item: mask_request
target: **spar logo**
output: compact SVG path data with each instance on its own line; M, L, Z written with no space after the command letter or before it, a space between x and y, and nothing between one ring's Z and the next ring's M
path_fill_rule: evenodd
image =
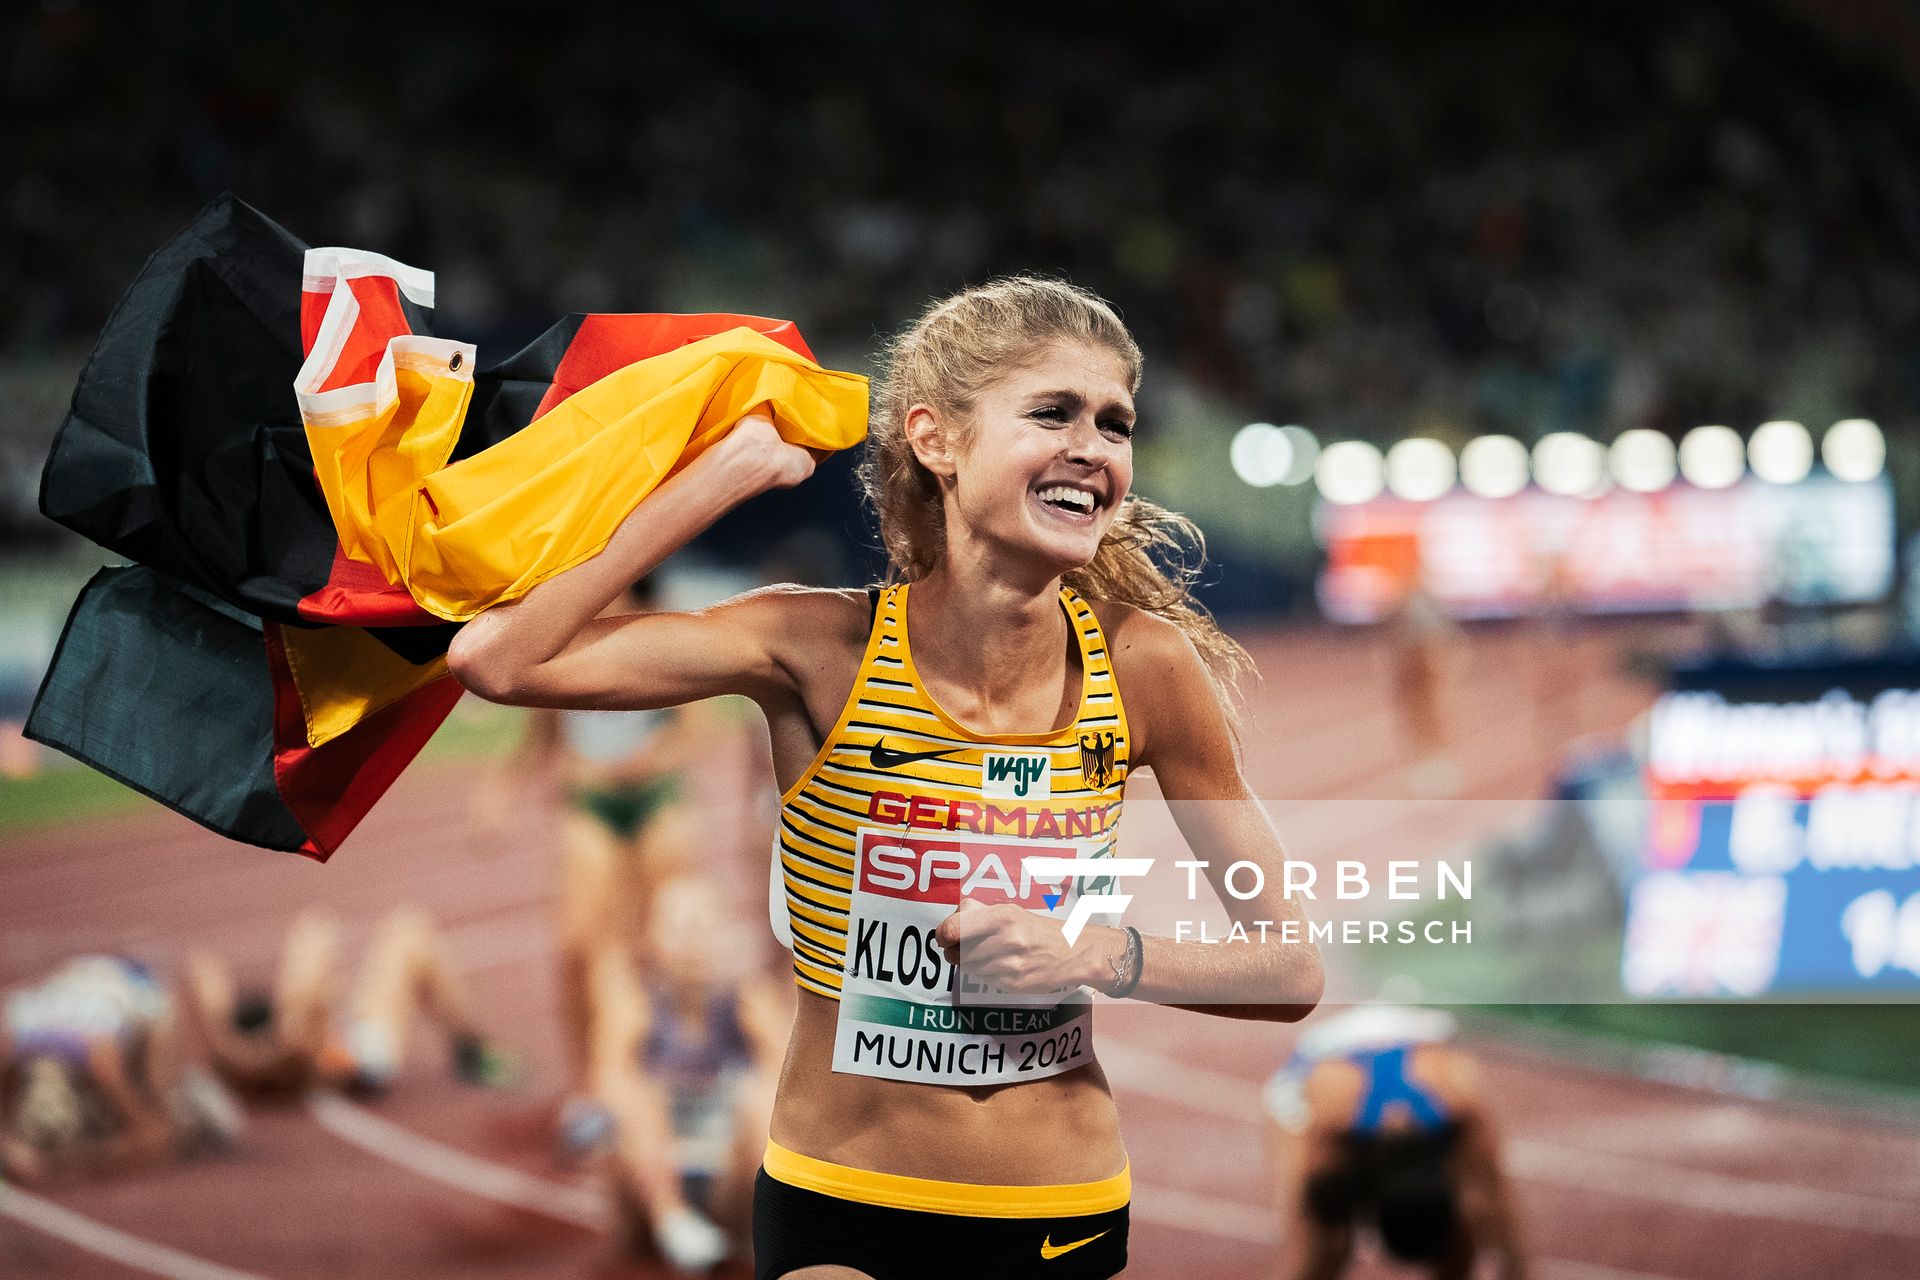
M982 795L988 798L1046 799L1050 797L1051 757L1048 753L989 753L983 756Z
M1147 874L1153 860L1087 856L1076 843L1011 840L950 833L922 837L891 830L867 830L859 832L858 889L862 892L907 901L954 907L965 897L990 905L1008 901L1030 910L1054 914L1067 899L1072 899L1062 925L1068 943L1076 942L1084 926L1100 913L1120 914L1131 901L1131 894L1116 892L1120 878Z

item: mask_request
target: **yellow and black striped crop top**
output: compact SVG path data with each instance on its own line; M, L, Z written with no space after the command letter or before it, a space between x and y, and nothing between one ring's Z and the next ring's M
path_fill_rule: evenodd
M916 670L907 638L908 584L880 591L859 673L846 705L814 760L782 798L770 877L769 909L775 936L793 952L793 972L800 987L837 1000L840 996L861 831L882 830L915 837L914 845L948 832L957 848L986 837L1076 841L1092 856L1112 856L1129 759L1128 726L1104 637L1092 608L1070 588L1061 587L1060 602L1082 657L1082 695L1075 720L1057 732L986 737L958 724L929 695Z

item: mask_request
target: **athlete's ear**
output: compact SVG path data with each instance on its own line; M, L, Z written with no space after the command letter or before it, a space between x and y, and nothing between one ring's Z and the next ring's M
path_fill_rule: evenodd
M906 438L918 461L931 473L942 478L950 478L957 472L955 441L952 432L941 422L932 406L916 403L908 410L904 424Z

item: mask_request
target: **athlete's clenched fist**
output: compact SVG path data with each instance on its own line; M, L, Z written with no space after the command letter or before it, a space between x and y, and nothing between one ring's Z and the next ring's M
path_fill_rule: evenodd
M1115 930L1092 926L1083 931L1078 944L1069 945L1059 922L1011 903L988 905L964 898L954 913L941 923L934 934L947 960L973 978L1009 992L1032 993L1070 989L1082 985L1098 985L1111 971L1103 956L1124 936Z

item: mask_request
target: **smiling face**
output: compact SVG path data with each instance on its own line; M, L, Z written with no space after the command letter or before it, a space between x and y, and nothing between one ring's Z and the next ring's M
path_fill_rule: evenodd
M980 392L966 421L954 423L926 405L909 411L907 431L924 466L941 480L950 555L973 543L1018 557L1051 576L1090 564L1131 485L1135 412L1124 362L1103 347L1061 342L1045 349Z

